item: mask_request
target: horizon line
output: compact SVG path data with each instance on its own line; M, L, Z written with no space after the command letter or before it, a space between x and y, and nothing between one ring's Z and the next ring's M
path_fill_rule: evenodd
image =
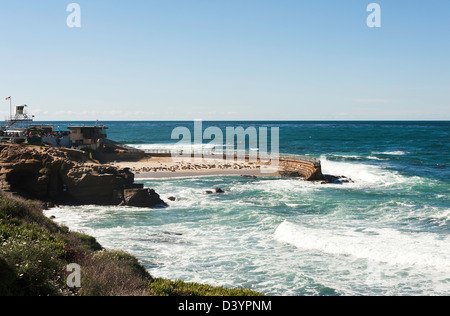
M250 120L246 119L220 120L216 119L209 119L205 120L201 119L181 120L180 119L168 120L101 120L97 119L97 120L88 119L86 120L37 120L32 122L98 122L162 122L192 122L198 120L206 122L241 122L245 121L252 122L450 122L450 119L439 120L433 119L420 119L422 120L414 119L406 119L402 120L396 119L371 119L373 120L365 119L343 119L339 120L333 119L325 119L293 120L286 120L280 119L276 120L272 119L267 120L261 119L254 119Z

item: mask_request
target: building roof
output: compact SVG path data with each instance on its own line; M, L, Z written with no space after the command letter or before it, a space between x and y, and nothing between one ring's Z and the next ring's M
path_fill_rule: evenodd
M99 126L68 126L68 129L82 128L91 129L108 129L108 127L101 125Z

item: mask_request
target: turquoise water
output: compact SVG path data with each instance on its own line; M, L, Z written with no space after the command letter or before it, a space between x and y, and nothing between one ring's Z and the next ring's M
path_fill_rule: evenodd
M354 183L321 185L294 179L268 178L249 179L235 176L142 180L145 186L153 188L165 199L173 195L178 199L165 209L89 206L54 209L47 213L74 230L82 231L96 237L104 247L125 250L135 254L154 276L219 285L250 288L270 295L450 295L450 144L450 122L204 122L204 127L217 126L223 129L228 126L280 127L280 152L310 155L321 159L324 173L350 177ZM139 147L170 146L176 141L170 139L173 128L180 126L192 127L193 122L106 122L109 138ZM219 186L227 192L222 195L205 195L205 191Z

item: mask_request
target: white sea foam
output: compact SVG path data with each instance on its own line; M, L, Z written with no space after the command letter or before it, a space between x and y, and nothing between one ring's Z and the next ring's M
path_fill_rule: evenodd
M385 157L383 158L378 157L371 155L367 156L351 155L340 155L332 154L334 155L329 155L327 156L342 158L349 160L361 160L361 161L365 160L369 160L386 161L391 159Z
M365 158L372 160L385 161L390 159L376 157L374 156L368 156Z
M408 152L402 151L386 151L384 152L374 152L373 154L390 155L398 156L402 156L408 154Z
M343 187L347 188L351 187L356 188L360 187L389 186L420 180L420 177L408 178L399 174L400 173L378 166L370 165L361 163L333 161L326 159L326 157L321 157L322 167L322 171L324 174L328 174L336 176L344 176L352 179L354 183L347 184Z
M303 250L312 251L342 256L351 256L357 259L366 259L388 264L406 267L434 268L450 272L450 250L448 246L450 238L439 238L431 233L408 233L386 228L382 229L350 230L339 228L330 229L312 228L298 225L285 221L276 230L274 235L276 240L293 245Z
M441 226L445 226L449 225L450 221L450 209L441 210L437 209L434 209L433 212L427 212L427 217L428 221L435 223L437 225Z
M354 155L335 155L333 156L344 158L359 159L363 159L363 157L362 156Z
M57 208L46 211L46 215L56 215L56 221L68 225L73 231L82 231L97 238L104 247L128 251L138 257L154 276L217 285L251 288L272 295L319 294L318 289L328 287L342 294L434 294L449 293L448 281L450 256L448 246L449 236L433 232L440 231L449 223L450 211L446 208L426 209L418 202L394 197L383 200L362 202L360 207L345 199L347 191L353 199L359 188L368 188L367 192L381 192L406 188L423 178L403 176L391 170L362 163L322 160L325 173L348 176L356 182L342 185L324 185L294 179L264 178L249 180L238 177L211 177L145 181L146 186L154 187L164 200L171 196L178 198L167 208L158 210L124 207L86 206ZM224 195L206 195L205 191L218 186L226 190ZM437 229L429 231L418 230L414 223L429 225ZM404 226L395 223L411 223L411 232L403 232ZM376 278L378 272L382 275L380 287Z
M235 190L249 191L258 190L269 193L283 194L288 193L297 193L308 192L315 189L315 187L309 183L301 181L298 181L298 179L265 179L261 178L260 180L252 183L240 185L236 186Z

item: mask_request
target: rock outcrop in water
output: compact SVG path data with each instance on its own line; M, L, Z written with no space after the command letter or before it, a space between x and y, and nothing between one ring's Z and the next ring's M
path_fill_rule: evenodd
M340 184L349 183L353 183L355 182L351 179L344 176L338 176L328 175L324 175L325 181L321 183L324 184Z
M129 206L142 207L153 207L158 206L163 207L167 206L167 205L153 189L134 189L130 190L124 190L124 204Z
M122 169L104 165L90 159L81 151L63 148L31 146L0 144L0 189L4 191L16 192L20 195L45 201L52 201L58 203L91 204L106 205L117 205L121 203L126 203L125 196L125 190L133 190L134 176L128 168ZM151 200L157 204L149 203L145 206L150 207L165 203L153 195Z

